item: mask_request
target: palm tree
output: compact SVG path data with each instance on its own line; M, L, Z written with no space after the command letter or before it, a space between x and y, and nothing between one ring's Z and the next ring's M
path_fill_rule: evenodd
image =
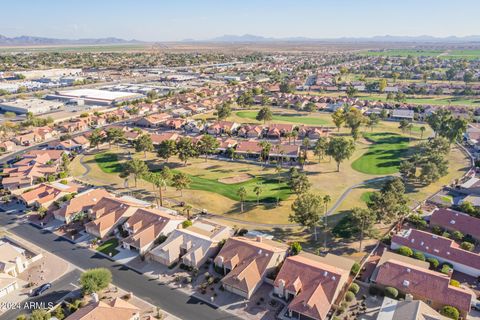
M135 183L135 187L137 187L137 182L138 178L139 178L148 172L148 168L144 161L142 161L138 159L133 159L126 162L124 168L125 171L122 173L122 177L127 177L131 174L133 175Z
M259 205L259 197L263 190L261 186L261 184L260 186L259 184L254 187L253 191L256 195L257 199L257 205Z
M186 204L183 210L183 212L186 212L187 216L187 220L190 220L190 212L193 208L192 206L187 204L187 206Z
M296 139L298 136L298 131L295 130L291 132L291 136L293 137L293 142L295 146L296 144Z
M162 189L167 186L167 181L162 175L157 173L149 172L147 176L149 181L153 184L155 190L156 187L158 189L159 199L159 205L163 207L163 194Z
M282 170L282 167L278 165L275 167L275 171L277 175L277 182L280 183L280 179Z
M237 190L237 195L238 195L240 199L241 210L242 214L244 210L244 201L247 195L247 191L246 191L245 187L242 187Z
M423 140L423 137L424 133L426 130L425 126L421 126L420 128L421 136L421 140Z
M323 202L325 206L324 223L324 234L325 232L324 239L324 247L326 251L327 245L327 238L328 224L327 220L328 214L328 205L331 201L331 196L329 195L325 195L323 198Z

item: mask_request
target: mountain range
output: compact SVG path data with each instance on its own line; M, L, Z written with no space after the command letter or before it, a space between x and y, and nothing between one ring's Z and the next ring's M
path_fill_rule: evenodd
M7 37L0 34L0 46L6 46L45 45L95 45L118 44L128 44L141 43L141 41L135 40L126 40L114 37L102 38L71 39L62 39L43 37L29 36Z
M437 43L446 42L480 42L480 35L474 35L462 37L453 36L445 37L437 37L425 35L417 36L393 36L389 35L368 37L350 37L328 38L289 37L281 38L266 37L249 34L245 34L243 35L224 35L214 38L206 40L199 40L199 42L270 42L281 41L288 42L424 42L433 42Z

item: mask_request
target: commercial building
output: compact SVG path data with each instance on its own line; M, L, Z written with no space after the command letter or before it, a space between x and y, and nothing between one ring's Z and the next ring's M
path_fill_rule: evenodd
M58 91L54 94L47 95L47 99L54 100L59 100L70 103L74 102L78 104L101 105L110 105L127 101L143 98L144 96L140 94L128 92L116 92L104 90L92 89L78 89L76 90L62 91Z
M45 113L61 108L63 105L63 103L55 101L50 101L38 99L19 99L17 100L4 102L0 103L0 110L14 112L18 114L25 114L29 112L33 114L40 114Z

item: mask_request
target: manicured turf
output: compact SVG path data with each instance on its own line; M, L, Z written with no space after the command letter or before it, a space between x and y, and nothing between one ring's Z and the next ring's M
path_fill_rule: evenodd
M442 96L422 97L412 97L408 96L405 101L408 103L415 104L439 105L444 106L450 105L473 106L480 106L480 99L472 97L471 98L467 97ZM386 95L376 94L359 94L357 98L361 99L373 101L386 101Z
M122 165L118 162L118 157L117 155L112 153L104 152L105 153L100 153L95 155L95 160L98 165L103 172L108 173L117 173L121 172Z
M392 174L398 172L398 168L403 157L407 154L409 147L409 139L400 135L392 133L368 133L364 135L366 139L372 142L367 152L352 163L352 168L360 172L368 174L375 174L379 175L386 174Z
M373 56L396 57L405 57L409 56L420 57L437 57L443 59L480 59L480 50L453 50L449 51L439 50L426 50L404 49L391 49L393 50L377 51L368 51L360 53L366 56Z
M274 113L272 119L273 120L281 121L311 125L325 125L329 123L326 120L319 118L311 116L307 116L302 114L286 113ZM250 119L255 120L258 112L256 111L239 111L235 113L238 117Z
M189 187L189 189L213 192L219 194L236 201L240 200L237 194L238 188L245 187L247 194L246 201L251 202L255 202L257 198L255 193L253 191L256 185L260 184L262 188L262 191L259 197L260 202L276 202L277 198L281 201L287 199L291 192L286 183L282 181L278 182L277 177L273 175L258 176L254 178L244 182L233 184L225 184L212 179L208 179L193 175L188 175L192 181Z
M119 253L119 251L115 249L118 245L118 240L114 238L113 238L101 244L97 249L97 251L101 252L107 255L109 255L111 252L111 256L114 256Z
M361 196L360 199L366 203L369 203L371 200L371 195L374 193L371 191L366 191L368 192L364 192Z

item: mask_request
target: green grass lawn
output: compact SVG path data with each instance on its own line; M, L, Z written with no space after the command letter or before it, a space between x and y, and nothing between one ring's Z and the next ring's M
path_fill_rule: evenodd
M97 251L101 252L107 255L109 255L111 252L111 256L114 256L119 253L119 251L115 249L119 244L118 245L118 240L115 238L113 238L103 243L99 246L97 247Z
M367 191L362 194L360 198L363 202L368 203L371 201L371 196L373 193L373 191Z
M403 157L408 153L409 145L409 139L398 134L392 133L367 133L363 136L368 140L372 142L368 151L352 163L352 168L362 173L379 175L386 174L392 174L398 172L398 168Z
M408 96L405 101L408 103L415 104L445 105L450 105L473 106L480 106L480 99L476 97L462 97L448 96L416 97ZM361 99L373 101L386 101L386 94L359 94L357 98Z
M272 120L283 121L287 122L298 123L308 125L325 125L329 123L326 120L312 116L308 116L304 114L284 113L273 113ZM238 117L255 120L257 115L258 111L239 111L235 113Z
M244 182L232 184L225 184L213 179L207 179L196 175L188 174L192 182L191 183L188 189L208 191L219 194L236 201L240 200L237 194L238 189L244 186L247 192L246 202L254 202L257 200L256 195L253 190L257 185L261 185L262 191L259 197L260 202L269 203L276 202L278 200L282 201L287 199L291 193L290 189L285 181L278 181L276 176L272 175L260 175Z
M95 154L95 158L94 156L95 161L103 172L108 173L117 173L121 172L122 166L118 161L118 157L115 153L103 152L105 153L101 153Z

